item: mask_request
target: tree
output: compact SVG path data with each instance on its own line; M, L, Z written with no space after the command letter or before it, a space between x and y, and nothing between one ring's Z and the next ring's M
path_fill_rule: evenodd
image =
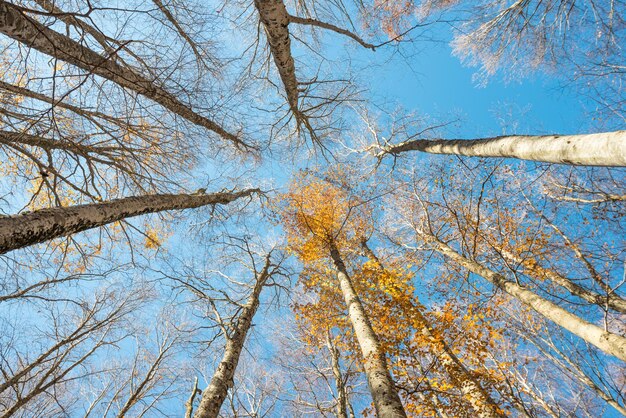
M422 334L428 341L430 349L443 367L452 383L458 387L463 395L469 399L471 405L477 416L482 417L500 417L504 415L497 404L465 367L437 329L432 326L426 317L421 311L420 306L412 300L412 295L396 290L395 295L399 304L412 308L409 315L413 315L417 332ZM369 247L363 238L361 245L369 261L373 263L375 269L381 275L390 274L383 266L379 259Z
M206 2L158 0L119 3L106 0L0 0L0 185L0 416L191 416L265 417L293 415L404 417L599 416L608 411L624 413L626 343L624 255L626 138L616 123L624 120L622 46L626 31L622 0L608 2L464 0L367 1L271 0ZM388 88L387 72L404 88L399 62L410 66L420 40L447 39L464 62L481 66L486 77L503 68L516 80L538 68L556 70L594 102L598 112L567 124L573 135L469 135L465 125L454 136L445 121L387 112L391 101L372 93ZM363 144L379 161L359 160L354 155ZM359 124L358 117L376 110L388 115ZM415 160L396 157L418 150Z
M223 356L208 386L202 392L200 403L194 415L197 418L217 417L220 410L226 398L228 390L233 386L233 382L239 358L252 323L253 318L259 306L261 290L280 268L280 264L274 265L271 259L272 255L270 252L266 257L261 271L255 272L255 281L252 292L248 298L234 324L229 325L223 322L219 324L225 334L226 342ZM221 319L218 313L216 318Z
M405 215L409 217L411 228L427 247L466 269L470 272L485 279L496 288L505 292L531 308L544 317L564 328L607 353L623 360L626 358L626 339L618 333L607 330L572 313L555 303L520 284L518 280L510 280L504 274L487 267L477 259L480 240L479 228L483 227L486 215L481 211L482 202L489 199L486 187L497 168L483 179L475 213L471 212L472 205L466 213L462 203L465 198L453 192L443 180L438 181L439 188L445 191L443 205L428 201L423 192L408 192L412 212ZM447 219L451 225L458 225L458 234L453 230L451 235L442 232ZM455 250L449 243L456 237L461 242L461 250ZM498 205L499 201L494 199L494 203Z
M238 147L248 147L247 143L206 117L195 112L190 106L186 105L173 95L165 90L154 81L147 78L84 46L70 38L53 30L27 15L28 9L18 7L4 0L0 6L0 15L4 16L0 24L0 32L22 43L43 53L67 62L80 68L109 80L153 100L174 113L196 124L216 133Z
M378 415L385 417L407 416L388 370L385 354L381 347L376 333L373 329L368 315L356 291L340 251L349 251L350 243L365 232L367 211L362 202L355 201L351 196L347 196L342 190L330 184L320 182L309 184L294 184L291 191L284 198L286 205L282 218L289 235L290 246L303 261L315 262L323 258L330 261L340 287L352 326L360 347L364 363L364 367L373 401Z
M167 210L195 208L208 205L227 204L241 197L249 196L260 191L256 189L249 189L239 192L226 192L211 194L199 193L195 194L161 195L131 197L107 202L63 208L42 209L32 213L0 218L0 254L5 252L44 241L93 228L134 216Z
M467 156L512 158L542 162L588 166L614 166L621 167L626 166L626 131L621 131L603 133L570 135L545 135L541 136L515 135L476 139L463 140L451 139L410 139L401 143L381 146L375 145L370 148L377 151L376 155L380 158L387 154L396 155L410 151L416 151L437 154L446 154Z
M116 345L130 336L123 326L125 320L145 302L146 295L138 292L121 297L117 289L102 289L101 291L58 312L54 302L46 304L40 308L39 322L41 329L37 345L31 343L26 351L18 338L14 338L16 334L7 334L2 342L3 350L0 367L4 380L0 385L0 401L3 416L7 417L15 415L19 410L35 412L39 406L44 411L51 411L57 403L62 404L62 398L71 391L72 383L87 377L92 373L104 373L106 368L90 371L88 365L96 359L98 353L105 352L107 348ZM6 326L17 326L7 322Z

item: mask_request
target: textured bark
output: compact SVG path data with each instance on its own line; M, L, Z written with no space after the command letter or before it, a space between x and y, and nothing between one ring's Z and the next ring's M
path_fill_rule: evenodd
M340 363L340 352L333 344L330 330L328 330L326 344L331 356L331 367L335 380L337 392L337 403L336 407L337 411L336 418L348 418L347 411L347 394L343 377L341 372Z
M626 362L626 338L613 333L605 331L600 327L586 321L516 283L509 281L503 276L461 255L445 244L439 241L434 236L427 235L423 237L432 244L435 250L477 275L481 276L499 288L551 321L597 347L601 350Z
M241 352L244 346L247 334L251 326L252 320L259 306L259 297L262 289L270 275L270 255L266 257L264 268L258 277L252 292L243 308L241 313L237 320L235 330L231 336L226 335L226 345L222 359L215 372L208 386L202 393L202 398L194 416L196 418L216 418L225 399L229 390L233 385L234 376Z
M418 151L436 154L446 154L485 157L496 157L513 158L543 162L587 166L626 166L626 131L617 131L602 133L574 135L558 135L530 136L518 135L466 140L425 139L411 140L400 144L383 147L380 155L389 154L395 155L409 151Z
M173 95L157 85L156 81L150 80L126 67L119 64L109 57L103 56L66 36L59 33L47 27L28 16L16 6L5 1L0 0L0 32L29 47L102 77L148 98L158 103L167 109L189 121L212 131L239 147L248 145L235 135L228 132L216 123L192 110Z
M547 278L556 284L568 290L572 295L577 296L591 303L604 308L608 307L618 312L626 313L626 301L613 293L607 295L603 295L586 289L567 278L550 269L541 268L541 273ZM520 257L504 249L499 249L500 254L507 260L524 266L524 260Z
M285 5L282 0L255 0L254 3L266 32L271 54L277 68L287 95L288 103L291 110L296 116L300 113L298 109L298 102L299 94L294 61L291 51L290 35L288 27L290 20Z
M432 326L417 305L413 311L420 332L429 339L432 352L437 358L454 384L468 399L477 417L484 418L504 417L497 404L465 367L442 337ZM376 264L377 268L384 271L384 267L374 252L370 249L365 240L360 241L366 257Z
M37 210L31 213L0 218L0 254L13 250L101 226L124 219L144 214L171 210L195 208L208 205L227 204L239 198L250 195L260 191L257 189L249 189L237 192L225 192L209 194L162 194L123 198L100 203Z
M345 265L336 246L331 242L330 255L333 262L348 311L349 318L351 322L364 359L364 367L373 401L378 417L383 418L392 418L407 417L394 383L388 370L385 355L381 348L380 344L362 304L355 291Z

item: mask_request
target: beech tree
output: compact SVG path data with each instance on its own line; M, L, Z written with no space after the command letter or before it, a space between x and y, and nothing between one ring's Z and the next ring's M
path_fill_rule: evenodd
M484 237L494 236L487 226L492 215L495 223L501 230L494 234L501 240L511 240L517 251L522 250L524 245L532 245L535 254L542 254L543 237L537 233L524 238L524 233L517 232L518 236L508 234L518 228L507 214L499 212L500 199L487 195L490 187L486 187L497 168L490 174L486 174L479 189L478 206L474 203L465 207L463 201L472 197L463 197L450 188L446 181L438 181L438 186L444 193L444 204L440 205L434 201L429 201L421 188L416 188L409 192L410 199L414 199L414 203L406 205L414 208L405 214L408 224L426 246L476 275L485 278L496 288L502 290L548 319L606 352L623 360L624 337L620 333L618 328L614 331L598 325L572 313L520 283L518 279L514 281L507 278L505 273L486 266L479 258L481 252L494 245L489 243L487 248L481 247ZM519 266L527 269L526 274L538 274L584 299L597 304L603 299L602 307L610 306L619 312L618 304L621 298L609 284L608 279L596 277L593 281L598 281L613 302L606 306L607 297L592 292L595 299L583 287L572 287L572 282L554 271L543 269L539 262L523 258ZM561 238L565 238L568 247L572 246L575 257L580 258L585 266L594 272L594 268L578 246L574 243L561 231ZM502 258L511 261L511 255L501 247L493 247ZM456 240L460 246L460 250L454 249L451 243ZM550 253L544 253L554 261L555 254L552 248ZM483 212L489 205L497 210ZM540 213L539 218L545 222L545 214ZM554 229L555 225L548 222L548 226ZM449 230L445 224L455 227Z
M226 324L220 316L216 313L217 320L225 335L226 343L223 356L208 386L202 392L200 402L194 416L198 418L217 417L222 406L227 396L228 391L232 386L240 355L243 349L247 334L252 326L252 321L260 303L260 293L271 277L277 274L281 264L275 265L272 261L270 252L266 257L260 271L255 271L255 282L250 295L241 308L241 312L233 325Z
M304 261L314 262L324 258L330 261L332 269L341 290L353 330L360 347L372 399L378 415L391 417L407 416L388 368L386 357L376 333L372 327L369 317L351 279L340 250L348 251L350 240L356 239L355 235L360 235L366 227L366 208L357 208L356 202L352 201L339 189L325 183L314 183L310 185L294 185L292 192L285 196L286 207L283 219L288 229L291 246Z
M624 365L626 361L625 191L626 144L622 52L626 30L623 2L460 0L368 1L270 0L206 2L175 0L113 2L106 0L0 0L0 397L0 416L181 416L189 417L357 416L404 417L600 416L626 412ZM492 136L496 129L483 119L459 119L457 132L444 120L389 108L423 102L439 107L438 99L419 93L403 71L426 72L442 38L462 63L480 67L478 81L500 83L497 72L522 83L537 72L575 87L577 104L566 93L563 108L586 109L584 117L568 110L568 121L545 112L546 123L514 121L512 134ZM452 60L437 70L446 81L462 73Z

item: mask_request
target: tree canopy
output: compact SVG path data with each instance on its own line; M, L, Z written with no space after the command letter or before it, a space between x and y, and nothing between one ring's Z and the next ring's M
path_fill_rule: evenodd
M626 66L626 5L623 1L509 0L356 0L228 0L212 1L176 0L0 0L0 417L289 417L547 417L626 416Z

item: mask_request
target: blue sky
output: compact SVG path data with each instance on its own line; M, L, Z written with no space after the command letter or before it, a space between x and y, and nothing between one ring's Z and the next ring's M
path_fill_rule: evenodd
M572 88L562 88L562 82L552 75L538 72L519 80L507 81L501 73L494 76L485 87L480 87L474 76L479 69L463 65L458 57L452 56L452 48L446 43L418 43L419 53L406 59L398 55L374 70L371 85L374 94L400 103L408 109L436 116L459 115L464 122L461 134L468 137L500 134L502 129L497 117L499 111L512 110L515 119L522 115L517 133L574 133L589 129L589 124L584 116L590 104Z
M501 74L492 78L486 87L479 87L474 78L477 69L464 66L457 57L452 56L450 46L445 42L420 42L404 45L398 53L392 45L374 52L356 47L350 41L335 34L325 34L322 55L337 58L339 73L346 58L351 58L360 82L364 81L371 91L365 94L365 98L373 97L376 103L383 103L388 111L399 105L406 110L429 115L435 120L461 119L450 131L462 138L469 138L502 134L503 124L515 121L515 125L507 127L509 132L535 134L589 132L594 124L588 113L591 108L584 98L571 88L564 89L556 74L536 73L518 81L505 81ZM251 163L215 163L201 168L198 177L190 176L189 182L204 188L208 176L212 181L207 188L212 191L222 187L247 186L246 180L230 181L243 171L253 179L249 182L266 190L275 185L280 186L286 182L293 170L312 162L297 161L269 158L259 170ZM255 343L268 350L268 355L274 354L265 337L270 335L272 321L268 320L285 314L285 310L261 309L254 325L265 323L265 327L259 326L251 335L251 347ZM169 242L169 249L178 250L191 242L190 233L179 228ZM274 239L272 228L256 226L256 230L267 242ZM190 220L200 223L211 218L207 211L198 211L196 217L190 214ZM423 161L433 161L440 157L410 155L410 159L419 158ZM298 47L294 40L295 46L305 59L310 50ZM202 248L198 246L198 257L205 256ZM445 39L447 28L441 27L441 33ZM270 299L269 290L263 297ZM143 219L137 219L136 224L140 225ZM256 97L262 102L266 97ZM189 251L186 256L196 255ZM270 178L277 180L273 184Z

